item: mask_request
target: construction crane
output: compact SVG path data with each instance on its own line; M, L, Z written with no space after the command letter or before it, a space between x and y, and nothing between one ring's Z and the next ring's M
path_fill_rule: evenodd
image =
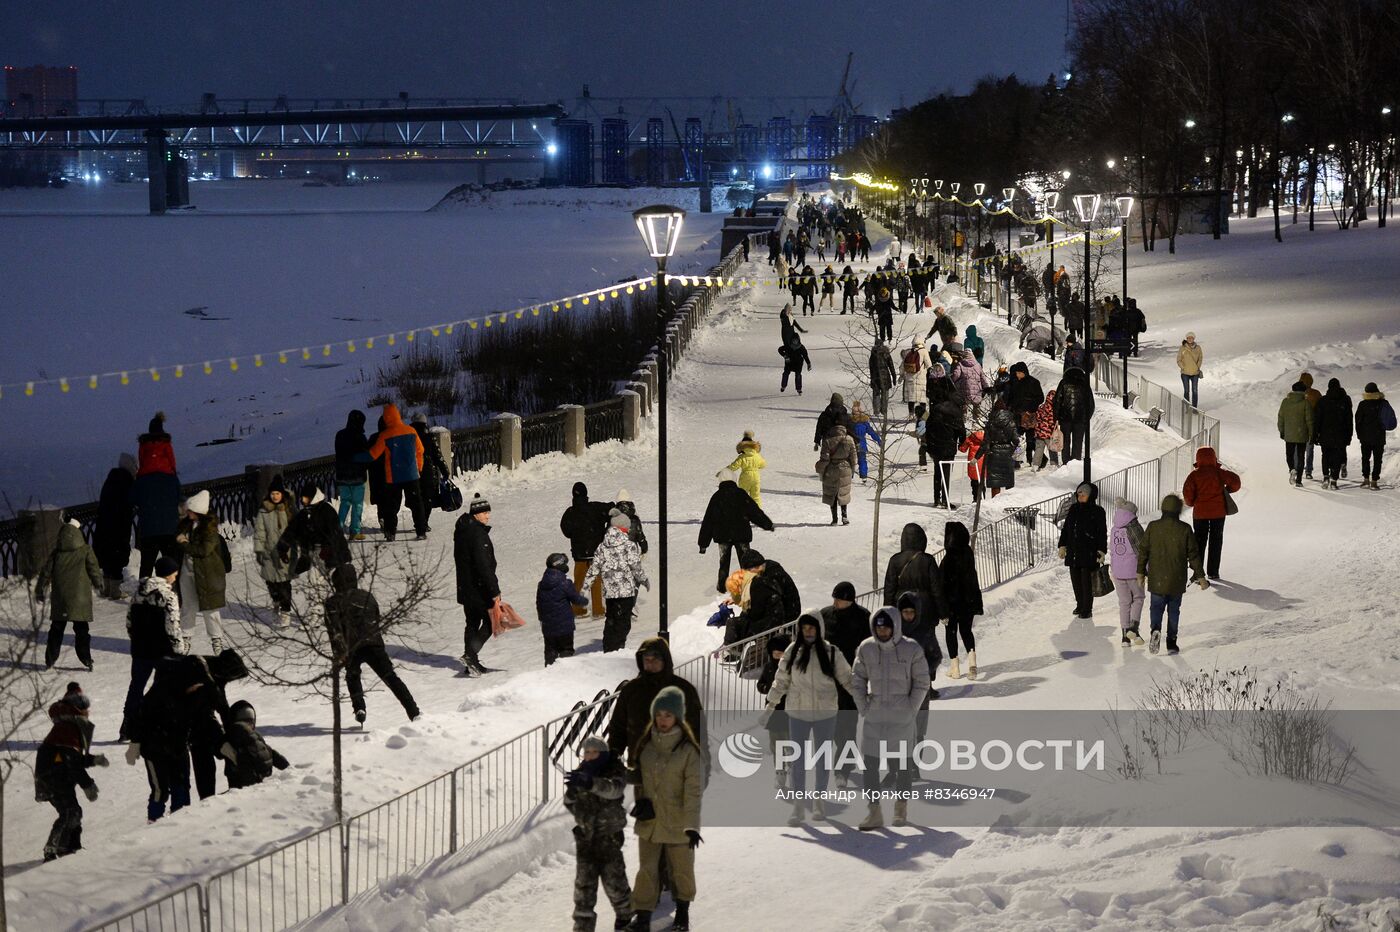
M687 177L694 177L691 168L689 160L689 154L683 138L670 108L666 106L665 111L670 122L679 148L681 152Z
M858 105L853 102L852 95L855 85L855 81L849 81L854 53L849 51L840 82L830 114L838 123L843 122L858 111Z

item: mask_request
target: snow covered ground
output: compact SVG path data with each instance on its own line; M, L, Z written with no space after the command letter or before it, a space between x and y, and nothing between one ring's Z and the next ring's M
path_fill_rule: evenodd
M0 343L0 383L132 370L129 386L107 379L93 392L81 378L68 395L41 386L33 399L10 387L0 399L0 430L11 436L45 436L43 444L18 444L0 467L0 486L14 510L36 501L69 505L93 500L120 451L131 450L155 410L167 412L183 481L240 473L246 463L295 460L325 455L348 410L376 393L375 374L397 351L384 345L321 357L321 345L509 309L653 273L631 217L631 209L659 200L691 208L673 272L704 270L717 262L723 213L700 214L695 191L607 190L508 191L437 206L453 185L409 182L311 188L285 181L206 182L195 186L196 210L149 217L143 184L0 191L0 209L12 248L0 298L9 320L24 322ZM319 348L312 360L232 373L226 367L154 384L140 369L302 346ZM196 443L233 438L238 442L198 447Z
M1244 478L1240 515L1229 522L1223 584L1186 596L1179 658L1121 651L1113 612L1073 623L1063 570L1033 574L988 593L986 616L977 622L982 678L953 685L940 675L940 709L1100 708L1129 702L1158 674L1249 663L1346 708L1395 708L1395 500L1386 493L1286 488L1272 415L1300 357L1322 378L1339 374L1354 394L1364 380L1394 380L1399 317L1382 295L1395 293L1394 231L1322 232L1273 248L1259 224L1242 223L1225 243L1183 239L1178 257L1134 255L1133 290L1150 316L1144 366L1170 387L1178 333L1192 327L1207 350L1203 407L1223 420L1223 456ZM1364 829L900 829L864 835L846 820L798 829L707 829L698 861L697 927L750 928L795 924L821 929L1317 928L1320 909L1356 926L1399 911L1394 868L1400 849L1396 833ZM672 600L676 610L694 609L672 624L678 661L713 646L718 634L702 627L713 606L714 554L695 556L694 534L718 468L727 464L740 431L752 427L765 445L764 504L779 527L755 545L792 571L807 603L823 605L838 578L869 588L870 490L857 491L850 528L829 528L811 467L811 425L830 392L854 387L837 362L847 319L826 315L807 322L814 367L801 398L776 392L779 292L762 290L725 295L677 373L672 399ZM150 827L143 823L144 778L120 761L96 774L103 796L87 808L84 852L40 868L34 863L52 814L34 803L22 776L7 787L8 897L15 928L67 928L232 864L328 818L329 711L324 704L241 683L229 693L255 702L265 734L295 765L256 789L218 796ZM615 684L633 671L631 656L587 653L544 671L533 626L490 644L483 660L507 671L474 681L454 678L460 627L448 586L417 641L392 650L426 715L411 727L382 688L371 694L369 727L346 744L347 810L354 813L421 782ZM557 929L569 917L573 860L564 817L536 825L510 862L478 858L387 888L333 924L350 929ZM560 455L534 459L517 473L474 475L467 487L491 495L506 598L524 607L548 551L567 548L554 530L574 479L584 478L601 498L629 488L651 533L655 509L654 441L598 446L576 461ZM126 678L120 609L103 605L94 627L97 673L80 677L93 699L99 742L113 741ZM1158 454L1174 442L1106 404L1095 422L1096 468L1104 473ZM882 564L909 519L936 531L945 514L930 510L931 476L886 500L880 544ZM1038 501L1075 484L1072 468L1020 479L997 503ZM993 350L1015 360L1014 338L987 315L944 291L959 324L976 322ZM655 598L646 594L628 648L655 628ZM1287 270L1312 268L1304 296L1279 284ZM449 530L440 516L423 554L447 550ZM1364 252L1351 274L1332 274L1343 248ZM905 334L928 329L925 315L895 321ZM72 654L66 651L54 682L75 676ZM235 583L233 600L262 601L261 593ZM248 567L247 543L234 549L241 572ZM579 642L596 639L598 622L588 622ZM1317 313L1316 294L1327 293L1327 314ZM1049 362L1031 359L1049 385ZM81 904L66 895L81 883Z

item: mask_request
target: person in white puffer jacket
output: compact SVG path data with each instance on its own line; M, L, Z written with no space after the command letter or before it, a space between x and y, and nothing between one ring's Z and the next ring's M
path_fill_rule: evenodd
M834 739L841 691L851 692L852 686L852 671L844 656L824 639L824 625L820 615L808 611L798 621L798 636L785 651L778 665L767 699L769 715L785 698L790 740L804 745L809 742L815 751ZM806 768L796 765L792 770L792 789L800 793L806 789ZM792 826L800 825L805 816L805 801L796 798L788 824ZM830 774L827 768L816 770L814 788L819 792L826 791ZM818 819L826 818L823 801L819 798L812 801L813 816Z
M580 587L580 592L587 592L595 579L601 577L605 606L605 622L603 634L603 652L619 650L624 646L630 630L632 616L640 587L650 588L650 582L642 566L640 547L630 539L630 518L616 509L612 509L609 521L609 529L595 551Z
M880 790L881 745L893 751L902 742L911 749L917 739L916 726L917 715L927 702L931 679L924 648L917 642L902 635L902 622L899 609L887 605L877 611L871 618L871 636L858 646L852 673L852 696L861 718L861 750L865 763L864 788L868 793ZM906 792L912 789L911 763L907 758L894 771L896 791ZM881 803L872 800L867 816L857 828L871 831L884 825ZM904 825L907 820L907 800L900 799L895 802L894 826Z

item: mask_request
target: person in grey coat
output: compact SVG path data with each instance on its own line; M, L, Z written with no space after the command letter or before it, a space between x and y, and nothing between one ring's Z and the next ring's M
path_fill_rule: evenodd
M856 444L845 428L838 424L829 430L821 447L821 455L815 468L822 481L822 500L831 509L831 525L837 525L837 511L839 506L841 524L849 525L847 510L851 494L852 480L857 470L858 460Z
M275 476L269 487L267 494L254 518L254 553L260 574L278 611L280 621L284 626L291 621L292 599L292 567L280 554L277 545L286 531L293 514L291 500L285 491L281 476Z
M894 757L882 758L882 746L892 754L902 741L911 749L916 739L917 713L926 705L931 677L923 646L903 636L900 611L892 606L884 606L871 619L871 636L858 646L852 673L852 696L861 719L861 752L864 759L864 790L875 793L880 787L879 773L882 760L892 769L897 791L909 791L912 787L913 773L911 760ZM862 830L872 830L885 824L879 801L871 801L867 817L857 826ZM904 825L907 820L907 801L900 799L894 805L894 825Z

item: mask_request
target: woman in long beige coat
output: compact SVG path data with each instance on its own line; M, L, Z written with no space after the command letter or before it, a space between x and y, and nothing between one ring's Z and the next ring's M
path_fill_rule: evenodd
M639 741L633 777L641 782L635 791L636 834L638 838L638 871L632 893L633 919L628 928L650 929L650 921L659 897L659 871L661 858L665 856L676 905L673 928L689 929L689 906L696 894L694 866L695 849L700 843L700 809L705 780L705 759L695 735L685 721L685 695L677 686L668 686L659 691L651 704L651 723Z
M837 510L839 505L841 524L849 524L847 509L851 495L852 479L857 469L857 451L855 441L848 435L844 426L838 424L831 428L822 444L820 459L815 468L822 481L823 503L828 505L831 511L831 525L837 525Z

